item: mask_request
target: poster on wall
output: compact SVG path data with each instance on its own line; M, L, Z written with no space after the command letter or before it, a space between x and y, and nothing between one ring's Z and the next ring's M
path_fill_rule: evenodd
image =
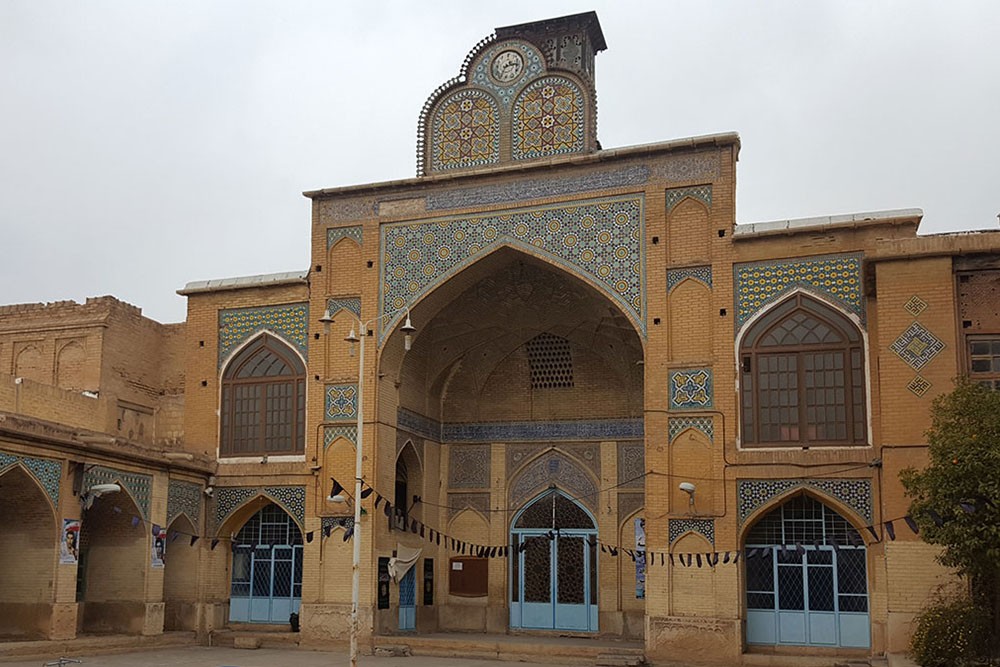
M60 564L78 564L79 542L81 526L80 520L76 519L64 519L61 538L60 553Z
M646 562L645 552L646 548L644 519L637 517L634 524L635 528L635 534L636 556L635 562L636 572L636 598L640 599L644 599L645 595Z
M163 568L165 563L166 537L165 533L159 525L152 524L152 543L151 566L155 568Z

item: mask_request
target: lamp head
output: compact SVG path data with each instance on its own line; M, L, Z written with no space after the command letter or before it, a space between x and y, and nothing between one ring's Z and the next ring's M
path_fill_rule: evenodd
M327 308L324 312L321 318L319 318L319 322L323 324L328 327L330 325L334 323L334 319L332 317L329 309Z
M412 346L412 335L416 332L416 328L412 324L409 313L408 311L407 314L406 319L400 330L404 333L404 350L409 351Z
M109 493L116 493L121 491L121 486L113 483L109 483L107 484L95 484L88 489L88 492L95 497L99 497Z
M687 482L681 482L679 485L679 489L684 492L690 494L688 495L693 495L697 487L693 483Z

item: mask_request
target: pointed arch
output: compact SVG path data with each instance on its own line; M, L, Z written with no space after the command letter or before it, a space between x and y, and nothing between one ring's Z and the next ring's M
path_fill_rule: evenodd
M578 500L559 488L550 488L536 495L515 513L511 520L511 530L547 530L557 527L562 529L596 531L598 526L595 514ZM551 510L545 500L550 500L555 505ZM554 520L557 526L551 525Z
M767 502L756 508L744 518L740 532L740 545L745 544L748 536L755 525L764 517L780 508L790 501L800 497L806 497L830 509L846 521L857 534L863 544L870 544L877 541L865 528L872 523L868 519L860 514L856 508L846 503L841 499L814 486L803 484L789 489L770 498Z
M86 354L83 344L77 340L70 340L62 345L57 352L55 373L57 386L63 389L72 390L85 390L84 381Z
M306 365L300 353L271 332L265 331L256 335L235 351L222 369L220 421L220 456L234 456L268 454L291 454L304 452L306 391L305 384Z
M36 344L32 343L28 343L22 347L16 352L14 360L14 376L45 384L48 384L45 371L42 352Z
M599 481L590 470L570 454L556 447L549 447L529 460L510 476L509 491L510 507L520 506L529 498L534 497L546 488L554 487L565 491L567 496L575 499L590 508L596 508L598 499Z
M193 630L197 628L197 602L199 591L198 565L200 550L199 546L190 544L190 536L198 534L194 524L185 513L181 512L170 523L167 528L167 536L163 586L164 614L164 630Z
M281 499L266 490L257 490L227 513L224 517L220 517L215 533L216 537L223 538L233 536L255 515L266 506L273 504L290 517L300 532L305 532L304 525L304 518L295 512ZM218 503L220 494L226 489L218 489L216 493ZM241 491L246 489L235 489Z

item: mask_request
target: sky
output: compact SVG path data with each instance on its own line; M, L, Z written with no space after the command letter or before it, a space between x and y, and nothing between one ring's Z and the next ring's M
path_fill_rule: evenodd
M1000 2L702 0L697 2L610 0L482 3L432 0L379 2L220 0L2 0L0 13L0 303L45 302L110 294L142 308L145 315L162 322L183 321L187 302L175 292L192 280L303 270L309 266L310 203L302 191L415 176L416 125L422 104L437 86L457 74L466 54L496 27L597 10L609 49L597 55L598 136L605 149L736 130L743 141L738 167L737 221L741 223L902 208L923 208L922 233L997 227L1000 210Z

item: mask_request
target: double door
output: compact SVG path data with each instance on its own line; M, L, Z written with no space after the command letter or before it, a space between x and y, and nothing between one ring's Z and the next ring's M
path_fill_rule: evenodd
M597 630L596 533L573 531L517 531L512 536L516 551L512 559L511 596L511 627L516 628L547 630L566 630L592 632Z
M301 601L302 561L302 545L253 545L237 545L233 555L233 568L230 599L230 621L239 622L287 624L291 613L298 613Z

